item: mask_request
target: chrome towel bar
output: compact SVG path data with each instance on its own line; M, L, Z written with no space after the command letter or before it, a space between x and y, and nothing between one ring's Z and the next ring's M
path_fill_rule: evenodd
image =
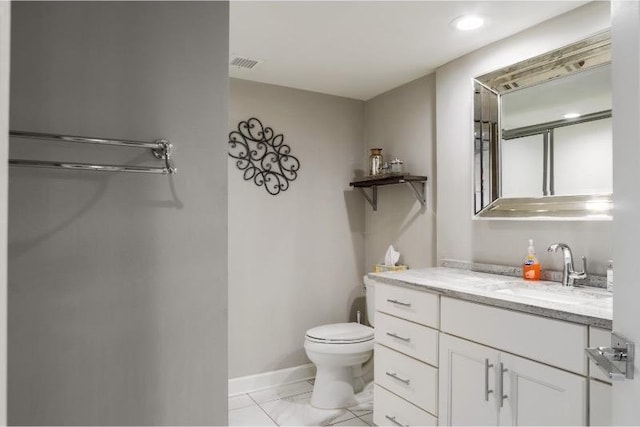
M164 161L164 167L158 167L78 163L57 161L47 161L16 159L9 159L9 166L45 168L56 168L82 170L114 172L129 172L163 174L175 174L177 170L172 159L174 148L169 141L162 139L151 142L128 140L97 138L22 131L10 131L8 136L16 138L34 139L44 141L51 141L107 145L134 148L150 149L154 157Z

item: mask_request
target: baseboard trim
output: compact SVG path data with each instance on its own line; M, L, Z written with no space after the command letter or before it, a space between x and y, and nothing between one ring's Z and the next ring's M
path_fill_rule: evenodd
M253 392L276 386L305 380L314 378L316 370L314 363L309 363L304 365L273 371L242 377L233 378L228 380L228 392L229 396Z

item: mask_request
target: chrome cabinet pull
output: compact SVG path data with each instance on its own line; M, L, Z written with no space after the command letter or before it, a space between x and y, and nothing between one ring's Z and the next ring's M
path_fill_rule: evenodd
M396 373L394 373L386 372L386 375L395 379L396 380L408 385L410 384L410 379L405 379L398 377Z
M503 363L502 362L498 365L500 365L499 376L500 374L499 388L500 402L500 408L502 408L504 403L504 400L508 398L508 395L504 394L504 373L508 372L508 369L507 369L503 367Z
M489 368L493 368L494 365L489 363L489 358L485 359L485 401L489 401L489 395L494 391L489 389Z
M411 303L408 303L400 301L393 299L387 299L388 302L399 305L407 307L410 307L411 305Z
M406 342L410 342L411 340L411 338L409 337L404 337L400 336L395 333L386 332L387 335L392 337Z
M387 419L397 426L402 427L409 427L407 426L406 426L397 421L395 416L393 416L385 415L386 420Z

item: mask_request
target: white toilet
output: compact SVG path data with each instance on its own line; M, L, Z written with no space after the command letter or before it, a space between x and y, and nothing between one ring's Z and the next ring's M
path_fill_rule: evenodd
M340 323L324 325L312 328L306 332L304 347L309 358L316 365L316 376L311 401L311 405L317 408L326 409L346 408L356 404L355 393L361 391L365 382L364 378L372 369L371 364L364 365L373 356L374 328L355 323ZM374 282L365 276L364 281L366 289L366 310L369 323L374 326L375 305L374 300Z

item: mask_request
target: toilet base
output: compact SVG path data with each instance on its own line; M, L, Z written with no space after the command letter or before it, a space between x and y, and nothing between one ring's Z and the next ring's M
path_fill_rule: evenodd
M353 406L357 403L354 397L354 388L353 384L354 378L353 366L347 366L345 367L333 367L325 369L318 367L310 404L318 409L334 409L345 408Z

